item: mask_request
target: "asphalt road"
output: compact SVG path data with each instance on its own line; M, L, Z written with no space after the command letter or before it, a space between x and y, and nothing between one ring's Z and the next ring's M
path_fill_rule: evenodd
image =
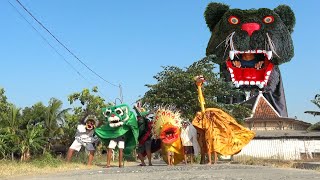
M16 177L17 180L57 180L85 180L89 179L98 180L104 180L108 179L117 180L133 180L137 179L141 180L144 179L148 180L163 179L161 180L167 179L180 180L189 179L191 180L200 179L229 180L310 180L320 180L320 172L313 170L307 170L287 168L276 168L261 166L254 166L234 164L201 165L197 164L191 165L187 165L167 166L162 163L151 166L146 166L142 167L138 166L126 166L123 168L114 167L89 170L82 170L72 171L56 174L33 176Z

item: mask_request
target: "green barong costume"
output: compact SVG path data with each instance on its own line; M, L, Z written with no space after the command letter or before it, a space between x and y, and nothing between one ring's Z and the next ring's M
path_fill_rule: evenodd
M104 108L102 108L102 112L105 118L104 124L98 128L94 129L96 134L104 144L108 145L110 141L110 140L115 139L122 136L124 137L125 144L124 153L125 156L130 156L131 154L135 149L137 145L138 141L139 132L137 120L133 112L129 110L129 106L125 104L121 104L121 105Z

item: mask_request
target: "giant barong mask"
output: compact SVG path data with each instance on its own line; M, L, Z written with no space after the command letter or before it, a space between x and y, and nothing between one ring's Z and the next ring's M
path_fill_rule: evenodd
M270 75L275 65L278 65L290 61L294 54L294 49L291 35L295 22L295 17L293 12L289 6L281 5L273 10L265 8L244 10L238 9L229 9L229 6L219 3L210 3L205 12L205 20L211 32L211 37L206 50L207 56L212 54L216 55L215 62L223 66L226 62L226 67L230 74L230 79L236 87L243 86L256 86L263 89L268 83ZM250 67L245 68L244 65L236 67L233 62L239 60L241 55L247 53L253 53L264 64L259 68Z

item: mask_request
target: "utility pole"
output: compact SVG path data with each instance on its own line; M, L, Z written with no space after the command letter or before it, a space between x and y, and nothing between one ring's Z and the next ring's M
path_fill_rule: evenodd
M123 96L122 87L120 83L119 86L120 96L121 104L123 101Z

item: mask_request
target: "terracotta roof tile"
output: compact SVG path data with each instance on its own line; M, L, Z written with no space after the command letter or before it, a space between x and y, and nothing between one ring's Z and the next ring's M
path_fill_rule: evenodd
M257 104L254 112L252 118L278 118L279 116L271 106L270 103L267 102L265 98L259 97L261 98L257 98L258 104Z

